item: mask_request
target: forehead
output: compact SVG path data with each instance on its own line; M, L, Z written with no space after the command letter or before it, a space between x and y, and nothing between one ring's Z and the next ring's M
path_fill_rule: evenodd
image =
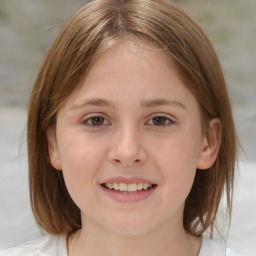
M77 106L84 105L85 102L95 102L90 105L104 105L103 102L113 106L132 105L132 106L163 105L168 102L178 102L178 105L183 106L191 104L196 105L196 101L190 92L178 77L172 64L163 51L153 45L143 41L136 40L120 43L109 49L99 56L86 75L75 92L69 98L66 105L71 106Z
M158 83L158 86L165 83L166 75L174 76L178 79L173 63L161 49L152 43L134 38L136 39L130 39L126 41L122 40L119 41L113 46L97 56L90 65L79 84L76 91L78 91L86 84L88 88L91 83L95 84L96 87L104 83L104 86L109 88L113 81L119 79L119 90L124 89L128 83L135 82L139 86L139 82L147 83L149 85L153 83ZM132 78L136 77L136 79Z
M111 65L117 64L117 66L122 65L121 61L121 57L126 58L131 56L136 57L136 62L140 62L145 61L149 64L151 62L157 57L158 59L162 59L162 62L167 66L171 67L175 70L172 60L164 50L155 43L149 41L132 35L129 36L113 38L110 40L107 39L102 41L102 44L98 45L96 52L94 53L88 66L83 77L77 87L82 86L85 80L88 80L88 77L92 75L96 70L103 66L107 67Z

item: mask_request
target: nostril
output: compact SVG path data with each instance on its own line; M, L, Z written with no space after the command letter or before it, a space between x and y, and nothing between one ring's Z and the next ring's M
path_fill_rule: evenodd
M147 157L145 152L142 152L142 150L134 152L134 151L127 150L123 150L122 152L115 150L111 150L108 155L108 159L112 164L116 165L120 164L127 167L129 166L143 164L146 160Z
M131 162L130 160L121 160L117 158L113 159L112 158L112 163L115 164L122 164L124 166L128 166L141 164L143 161L141 159L137 159L133 160L131 158Z

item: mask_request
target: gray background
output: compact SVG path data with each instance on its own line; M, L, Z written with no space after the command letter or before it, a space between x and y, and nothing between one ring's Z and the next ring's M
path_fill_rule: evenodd
M21 242L37 237L39 233L34 222L30 211L27 184L26 149L25 137L23 131L26 124L26 106L29 93L44 55L64 20L82 5L86 1L78 0L0 0L0 249L15 245ZM228 243L239 255L256 255L256 170L256 87L255 83L256 63L256 0L192 0L190 1L180 1L187 8L189 13L197 19L210 37L220 58L230 93L238 132L244 151L240 156L240 167L238 171L233 218Z

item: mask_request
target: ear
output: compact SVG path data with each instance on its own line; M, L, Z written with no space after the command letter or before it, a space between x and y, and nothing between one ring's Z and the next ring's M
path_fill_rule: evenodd
M55 128L51 127L50 129L49 127L46 133L48 145L48 149L50 161L53 167L58 170L62 170L61 163L58 150L56 137L56 133Z
M218 154L221 141L221 128L222 130L221 121L217 118L215 118L210 121L208 126L208 130L204 136L202 142L201 150L199 156L197 164L197 168L200 169L207 169L211 167L214 163L216 159Z

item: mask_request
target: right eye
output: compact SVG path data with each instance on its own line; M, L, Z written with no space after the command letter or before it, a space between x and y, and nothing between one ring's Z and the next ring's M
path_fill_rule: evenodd
M104 125L108 125L110 124L104 117L100 116L92 116L88 118L83 121L82 123L88 126L95 127L96 127L96 128Z

